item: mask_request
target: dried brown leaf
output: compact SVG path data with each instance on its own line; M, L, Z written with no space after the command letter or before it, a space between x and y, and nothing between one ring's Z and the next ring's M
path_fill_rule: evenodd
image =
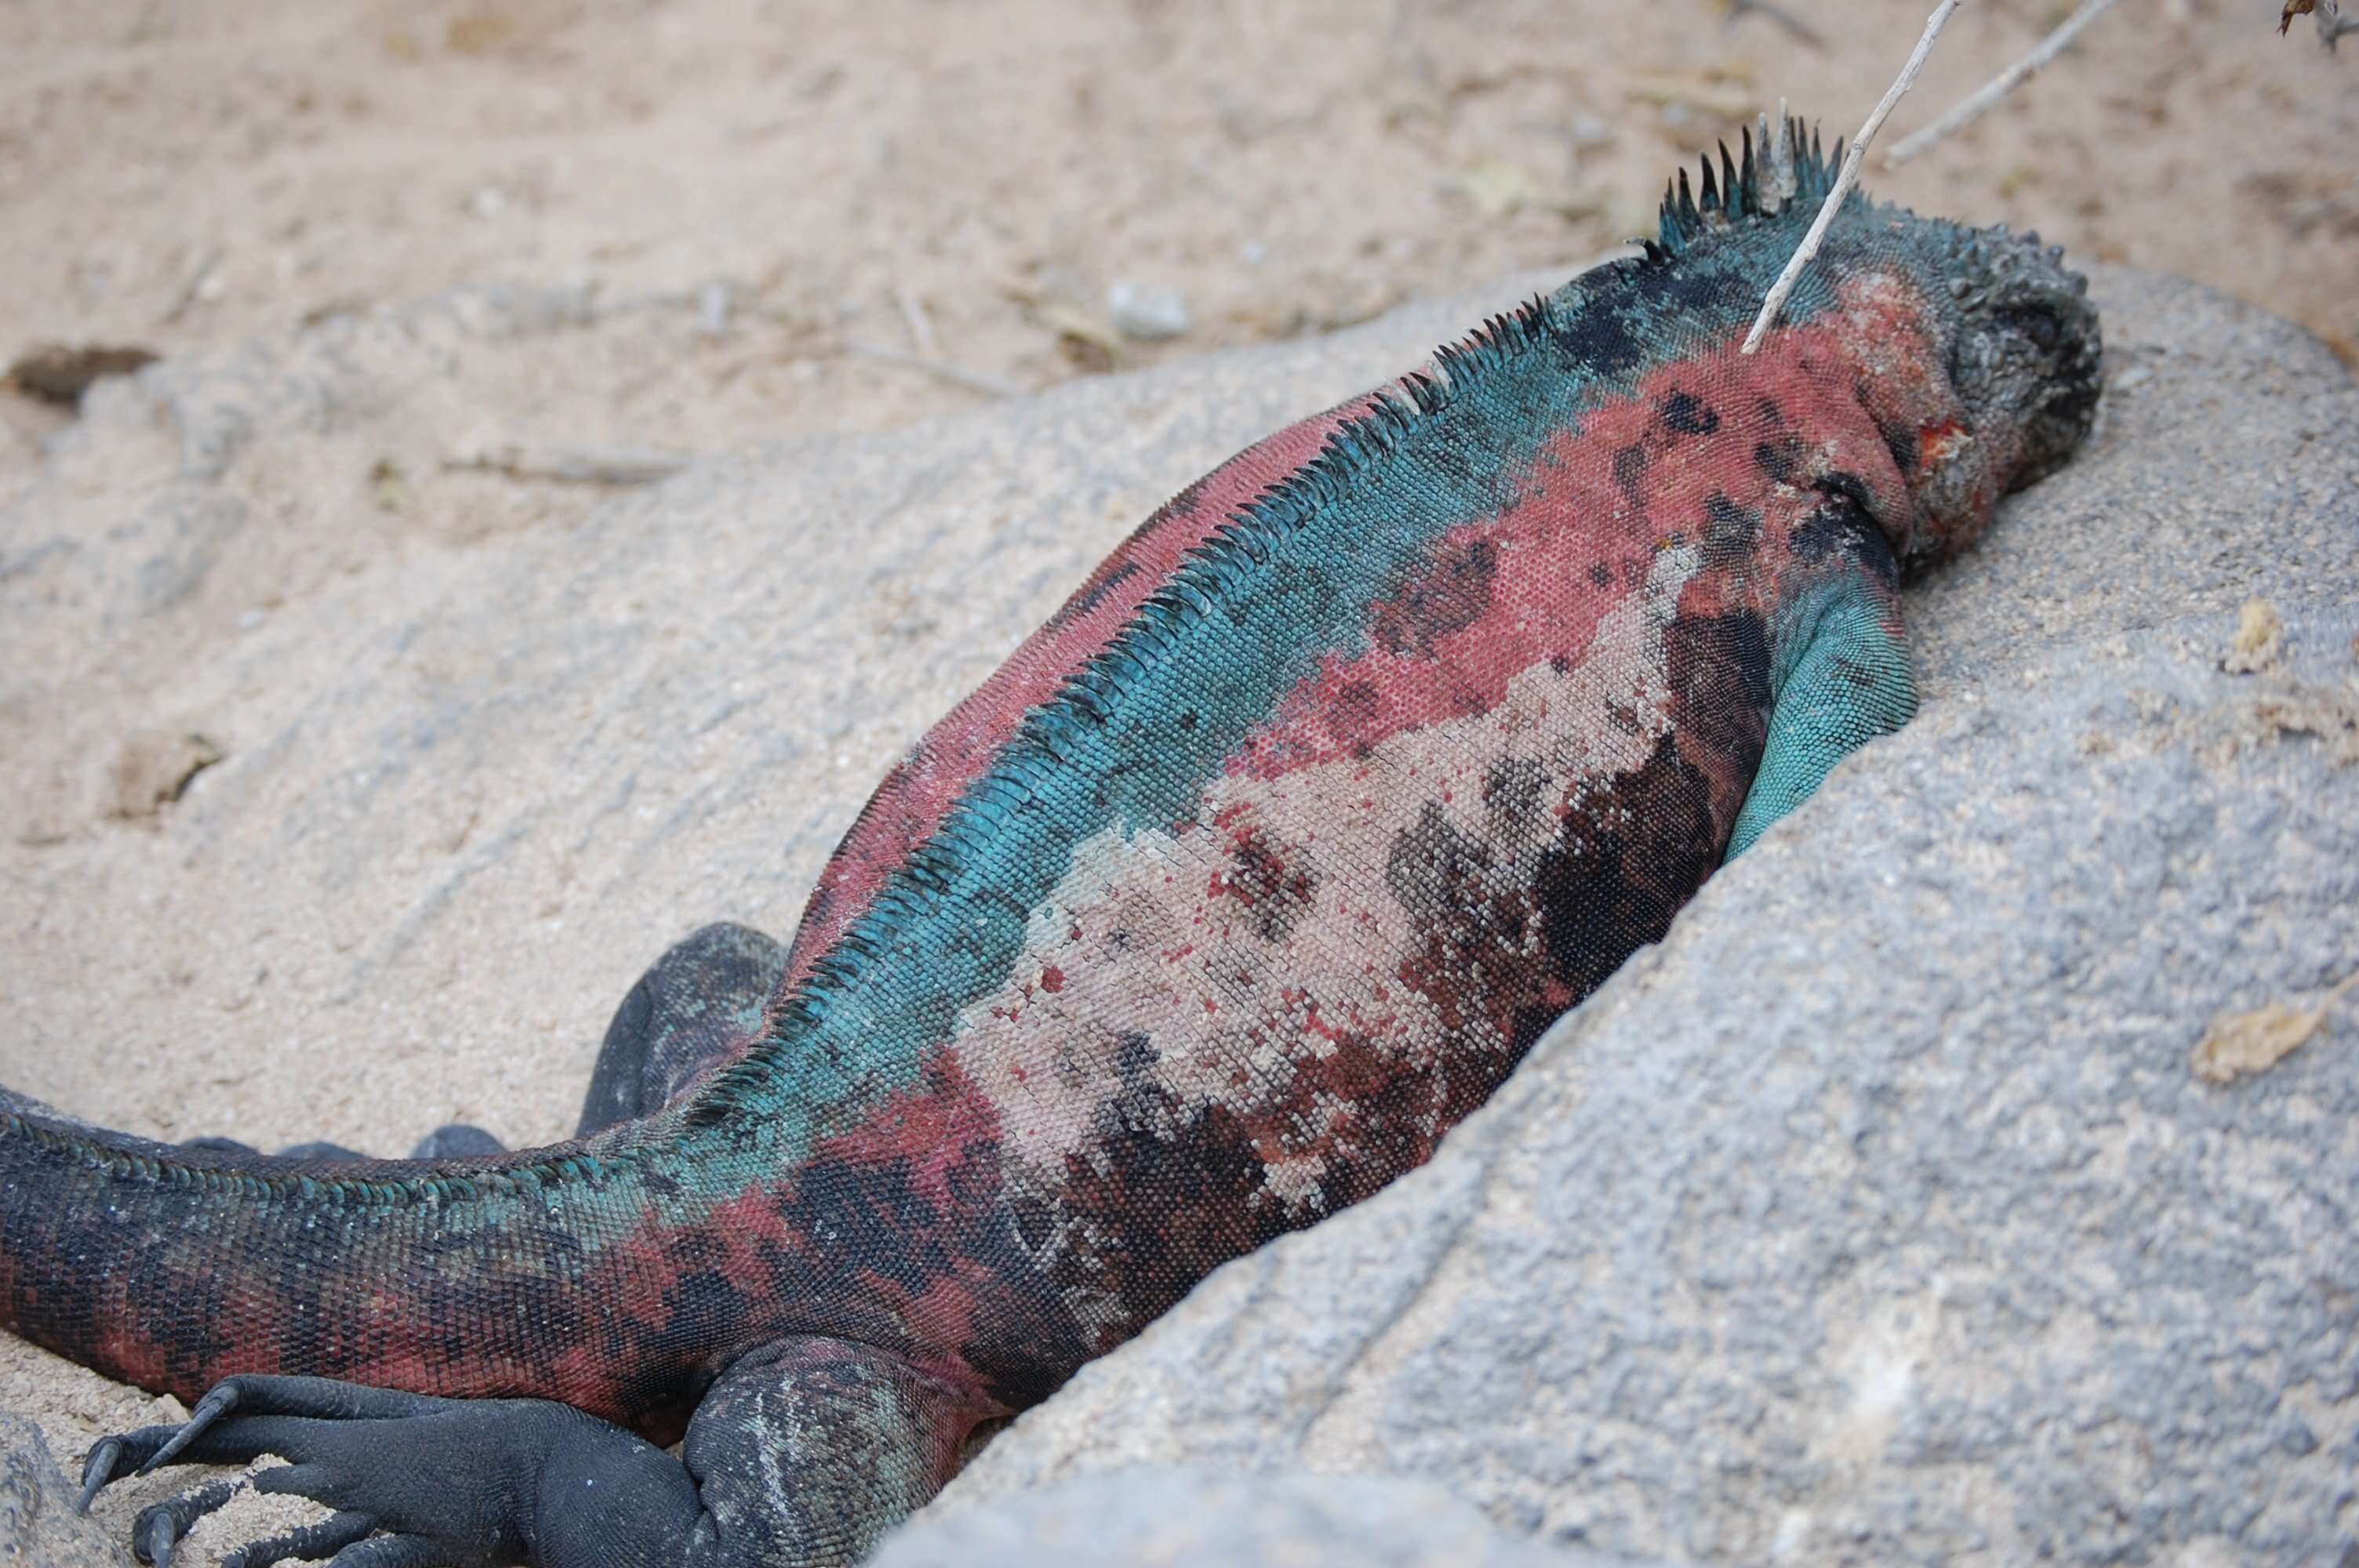
M103 376L132 373L160 357L156 352L140 346L89 344L83 345L38 344L26 351L6 371L6 380L23 394L60 407L77 410L87 387Z
M164 806L180 797L196 773L223 759L224 750L209 737L194 731L141 730L129 734L109 770L104 813L108 817L152 826Z
M1538 204L1541 194L1540 179L1527 168L1494 157L1476 160L1445 181L1446 188L1464 198L1484 222L1498 222L1527 207Z
M1121 333L1104 315L1070 301L1051 298L1038 304L1033 311L1038 323L1056 333L1069 360L1086 373L1102 373L1125 362L1126 350Z
M2332 989L2318 1007L2300 1010L2272 1002L2252 1011L2222 1015L2216 1018L2190 1055L2191 1071L2209 1083L2226 1084L2239 1076L2263 1073L2313 1038L2323 1026L2333 1005L2359 983L2359 975L2351 976Z

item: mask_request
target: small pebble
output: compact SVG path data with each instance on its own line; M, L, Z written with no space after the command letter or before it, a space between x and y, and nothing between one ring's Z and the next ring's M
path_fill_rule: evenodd
M721 338L729 332L734 299L731 285L724 279L712 279L701 286L696 297L696 330L701 337Z
M1186 334L1192 325L1192 314L1186 296L1179 290L1124 279L1110 287L1107 296L1107 314L1123 335L1138 341L1162 341Z

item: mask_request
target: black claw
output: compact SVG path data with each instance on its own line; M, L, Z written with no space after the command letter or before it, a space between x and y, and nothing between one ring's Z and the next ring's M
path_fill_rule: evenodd
M159 1509L148 1518L147 1527L136 1545L136 1555L142 1563L151 1564L153 1568L168 1568L174 1546L178 1539L177 1525L168 1511Z
M169 1463L223 1415L235 1408L238 1397L236 1384L225 1381L217 1385L201 1399L187 1422L140 1467L137 1474L145 1476Z
M341 1510L323 1521L247 1545L222 1559L221 1568L262 1568L289 1560L314 1561L330 1560L343 1548L366 1539L375 1531L375 1521L364 1514Z
M111 1436L103 1439L90 1450L84 1460L81 1489L75 1506L76 1513L86 1515L96 1494L114 1478L114 1466L125 1450L121 1439Z
M133 1525L134 1554L140 1562L153 1563L155 1568L168 1568L174 1550L196 1521L212 1513L231 1500L240 1487L236 1481L221 1481L142 1509Z

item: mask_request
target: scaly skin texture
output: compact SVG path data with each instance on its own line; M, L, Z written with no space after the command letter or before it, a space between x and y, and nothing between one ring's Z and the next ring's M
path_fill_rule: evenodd
M0 1098L0 1309L16 1332L118 1378L204 1401L187 1430L132 1433L92 1452L92 1485L150 1459L295 1458L283 1486L335 1500L340 1562L794 1564L850 1561L943 1481L978 1425L1036 1402L1230 1259L1364 1197L1419 1162L1498 1085L1540 1033L1667 925L1706 877L1913 706L1897 582L1971 543L2003 494L2060 463L2087 430L2098 384L2096 318L2052 252L1854 200L1779 328L1753 358L1736 347L1832 173L1779 127L1773 157L1679 184L1658 243L1486 327L1419 374L1272 436L1167 503L985 684L890 773L823 873L792 946L715 927L667 956L617 1013L574 1144L476 1159L374 1163L147 1146ZM140 1539L167 1550L199 1503L144 1518Z

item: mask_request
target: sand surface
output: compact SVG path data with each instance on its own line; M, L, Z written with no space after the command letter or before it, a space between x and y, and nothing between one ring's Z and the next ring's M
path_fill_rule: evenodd
M1467 5L619 3L134 2L0 6L0 360L41 342L136 346L165 357L160 381L102 384L82 416L0 392L0 1081L126 1130L170 1139L226 1130L266 1146L322 1135L390 1153L440 1119L474 1119L527 1143L565 1131L607 1011L661 943L712 914L784 925L861 790L783 806L774 886L690 908L694 889L662 887L626 943L580 908L622 896L593 838L523 867L499 922L386 944L382 912L412 893L368 892L480 847L506 806L398 780L415 832L351 869L352 891L272 888L266 865L234 867L249 894L234 914L212 914L224 874L153 784L187 772L191 731L222 745L301 730L300 715L373 672L347 665L343 631L464 602L478 561L567 540L615 491L530 476L568 452L636 461L906 426L1103 372L1349 325L1405 299L1573 262L1646 227L1666 171L1780 95L1844 128L1871 105L1924 18L1924 0L1786 1L1824 40L1698 0L1512 0ZM2000 114L1874 189L1927 209L2037 227L2081 254L2196 277L2300 319L2352 361L2359 341L2359 49L2332 59L2256 0L2153 0L2125 8ZM1990 0L1963 13L1894 131L1906 132L2018 54L2070 7ZM0 1404L38 1415L66 1449L154 1404L0 1339ZM937 713L996 656L898 601L878 604L875 659L926 658ZM175 364L275 387L295 364L316 397L214 413L170 396ZM844 721L824 765L872 780L915 731L906 691L891 722ZM397 395L353 407L325 371L342 341L409 367ZM1184 295L1188 330L1150 342L1111 325L1113 287ZM516 1000L538 953L570 939L598 932L597 980ZM418 1003L397 1016L352 1006L354 968L381 960ZM1090 496L1077 523L1099 549L1154 498L1145 479L1120 518ZM1096 553L1077 544L1070 577L1025 589L1045 609Z

